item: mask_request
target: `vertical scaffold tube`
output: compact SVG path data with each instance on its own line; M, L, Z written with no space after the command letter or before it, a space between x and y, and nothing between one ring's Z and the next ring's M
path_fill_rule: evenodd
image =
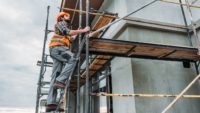
M47 17L46 21L45 34L44 38L43 47L42 58L40 59L42 59L40 71L40 74L38 82L37 94L36 101L36 108L35 113L38 113L39 107L39 102L41 90L41 82L43 78L44 65L45 59L45 51L46 43L48 32L48 26L49 12L50 6L48 6L47 9Z
M80 113L80 56L78 56L79 58L78 66L78 70L77 85L77 98L76 109L76 113ZM79 0L79 10L81 11L79 15L79 28L83 27L82 26L82 0ZM80 33L79 35L79 39L78 37L79 41L79 51L81 51L81 46L80 48L81 41L81 37L82 37Z
M198 35L196 30L195 23L192 16L192 13L189 2L188 0L185 0L187 8L189 12L189 16L191 21L192 27L193 32L194 34L196 45L198 49L198 55L200 55L200 43Z
M85 95L85 113L89 113L89 34L87 34L86 37L86 87L85 90L86 88ZM86 26L89 26L89 6L90 8L89 4L89 0L86 0Z
M182 0L179 0L181 11L182 13L185 26L188 27L188 25L185 13L183 5ZM188 39L190 43L190 46L193 46L190 33L189 29L188 28L186 29L187 33Z

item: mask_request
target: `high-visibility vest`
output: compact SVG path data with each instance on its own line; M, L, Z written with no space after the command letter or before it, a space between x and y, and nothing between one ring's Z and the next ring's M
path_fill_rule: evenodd
M66 36L66 37L61 35L55 34L54 35L51 39L51 42L49 43L49 47L58 46L64 46L69 47L71 43L70 40L70 36Z

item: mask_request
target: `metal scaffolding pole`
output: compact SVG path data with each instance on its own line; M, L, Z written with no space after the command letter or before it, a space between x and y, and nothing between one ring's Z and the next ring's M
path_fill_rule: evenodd
M41 63L40 74L38 82L37 94L36 101L36 108L35 113L40 113L38 112L39 110L39 102L40 98L41 94L40 96L41 92L41 83L43 78L44 72L43 74L44 69L45 55L45 50L46 44L47 36L49 32L48 30L48 26L49 12L50 6L48 6L47 9L47 16L46 21L45 34L44 38L43 47L42 57L41 60L42 58Z
M89 98L89 34L87 34L86 37L86 84L85 99L85 113L89 113L89 107L90 103ZM90 4L89 0L86 0L86 26L89 26L89 18L90 20L89 15L89 10Z
M111 112L110 111L111 106L110 105L110 97L106 97L107 109L107 113ZM106 92L109 93L110 93L110 88L109 77L107 77L106 80ZM109 68L110 70L109 66L107 70L106 68L106 73L104 74L108 75L110 72Z
M93 82L92 85L92 86L97 84L98 83L99 83L106 78L108 78L110 75L110 73L109 73L105 75L98 80Z
M198 74L200 74L199 71L199 61L194 63L197 75Z
M163 0L159 0L162 2L169 3L177 5L180 5L187 6L187 4L180 3L171 1ZM198 5L189 5L189 7L196 8L200 8L200 6Z
M66 113L70 113L70 107L71 109L70 104L70 91L68 87L67 94L67 108L65 112Z
M92 113L92 98L89 94L89 111L88 113ZM91 79L89 82L89 93L92 91L92 85L91 87L92 81Z
M188 25L185 13L182 3L182 0L179 0L182 13L184 21L186 27L188 27ZM189 29L186 29L188 38L191 46L193 45L192 42L190 33Z
M71 22L71 26L74 21L75 15L75 10L72 15ZM75 9L77 9L79 1L79 0L76 1Z
M195 77L195 79L191 82L190 83L186 88L182 90L182 92L178 95L176 97L163 111L160 113L165 113L179 100L182 96L183 98L183 96L195 82L200 78L200 73L199 75Z
M189 12L189 16L191 21L192 27L193 32L194 34L196 45L198 49L198 55L200 55L200 43L198 35L196 30L195 23L193 19L192 13L189 2L187 1L189 0L185 0L187 7L187 8Z
M191 4L195 4L198 0L194 0Z
M78 61L79 59L78 64L78 69L77 84L77 92L76 97L77 95L76 109L76 113L80 113L80 65L81 67L80 60L80 56L77 57L79 57ZM79 28L83 27L82 26L82 13L80 13L79 16ZM81 50L81 46L80 48L81 43L81 39L82 35L80 33L78 37L80 38L78 38L79 42L79 52ZM82 0L79 0L79 8L82 12Z
M118 94L104 93L90 93L90 95L95 96L99 96L114 97L139 97L154 98L171 98L178 97L178 95L166 94ZM200 95L182 95L181 98L194 99L192 98L196 99L200 99Z

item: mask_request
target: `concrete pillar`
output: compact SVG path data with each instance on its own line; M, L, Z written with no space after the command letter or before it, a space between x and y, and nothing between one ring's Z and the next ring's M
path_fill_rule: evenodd
M134 93L133 80L132 72L131 59L121 58L116 58L112 61L111 65L112 69L111 68L112 78L112 89L113 93L123 93L127 94ZM113 112L116 113L136 113L135 104L135 98L133 97L113 97Z

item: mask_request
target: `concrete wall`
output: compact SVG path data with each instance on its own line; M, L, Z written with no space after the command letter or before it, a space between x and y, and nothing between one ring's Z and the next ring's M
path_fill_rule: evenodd
M180 6L176 5L174 5L159 1L158 1L153 4L136 13L130 16L132 17L136 17L146 19L158 21L163 22L178 24L184 25L184 21L183 20ZM127 2L128 12L131 12L149 3L154 0L126 0Z
M141 42L149 43L160 44L168 45L185 46L190 46L190 42L188 37L187 36L187 35L179 33L171 32L161 31L157 30L147 29L139 27L135 27L134 26L130 27L126 27L128 28L126 30L128 31L127 35L128 33L128 38L124 40L130 41Z
M175 24L181 25L185 25L183 17L180 6L163 2L158 1L153 4L141 10L136 13L133 14L129 17L134 17L138 18L151 20L163 22ZM103 11L107 11L111 12L118 13L119 17L121 17L127 15L127 14L136 10L149 3L154 0L106 0L102 8L100 9ZM117 23L111 27L105 35L106 38L109 38L109 34L114 31L113 29L117 28L119 25L123 23L123 21L122 21L118 23ZM187 18L188 22L189 25L189 18ZM188 15L187 11L186 14L187 15ZM197 13L200 11L196 12Z
M181 91L183 89L190 83L195 76L195 72L192 68L190 69L183 68L182 63L180 62L157 61L146 60L136 59L132 59L132 65L134 84L135 93L159 94L179 94ZM136 98L135 100L137 113L160 113L172 100L172 98ZM200 105L200 101L197 99L184 99L177 102L174 107L170 109L168 113L188 113L190 112L195 113L199 113L200 110L198 106ZM199 91L198 84L195 84L190 90L187 94L199 94Z
M132 72L131 59L123 58L115 58L112 62L112 67L111 71L112 75L112 87L113 93L119 93L130 94L134 93L133 79ZM135 102L135 98L133 97L113 97L113 112L116 113L136 113Z
M158 94L179 94L192 80L195 77L196 73L193 63L191 68L183 68L182 62L161 61L155 60L136 59L122 58L115 58L111 63L112 71L113 93L145 93L149 94L153 93ZM113 32L124 22L120 22L110 28L104 37L109 38L114 38L120 40L124 40L131 41L152 43L161 44L183 46L191 46L188 38L186 34L177 33L173 32L169 32L158 30L147 29L140 27L133 26L129 26L122 30L121 30L120 34L113 36ZM114 97L113 100L113 105L114 113L123 113L121 112L130 113L160 113L172 100L172 98L154 98ZM184 24L180 7L176 5L167 4L165 3L158 2L153 5L136 14L132 15L132 17L137 17L145 19L182 25ZM103 10L114 12L118 12L120 16L122 16L136 9L145 4L150 2L152 0L122 0L108 0L104 5ZM170 109L169 113L199 113L200 111L199 104L200 106L200 100L196 99L183 99L178 101L174 107ZM188 92L187 94L199 94L200 86L196 83ZM198 10L195 13L195 18L197 18Z

